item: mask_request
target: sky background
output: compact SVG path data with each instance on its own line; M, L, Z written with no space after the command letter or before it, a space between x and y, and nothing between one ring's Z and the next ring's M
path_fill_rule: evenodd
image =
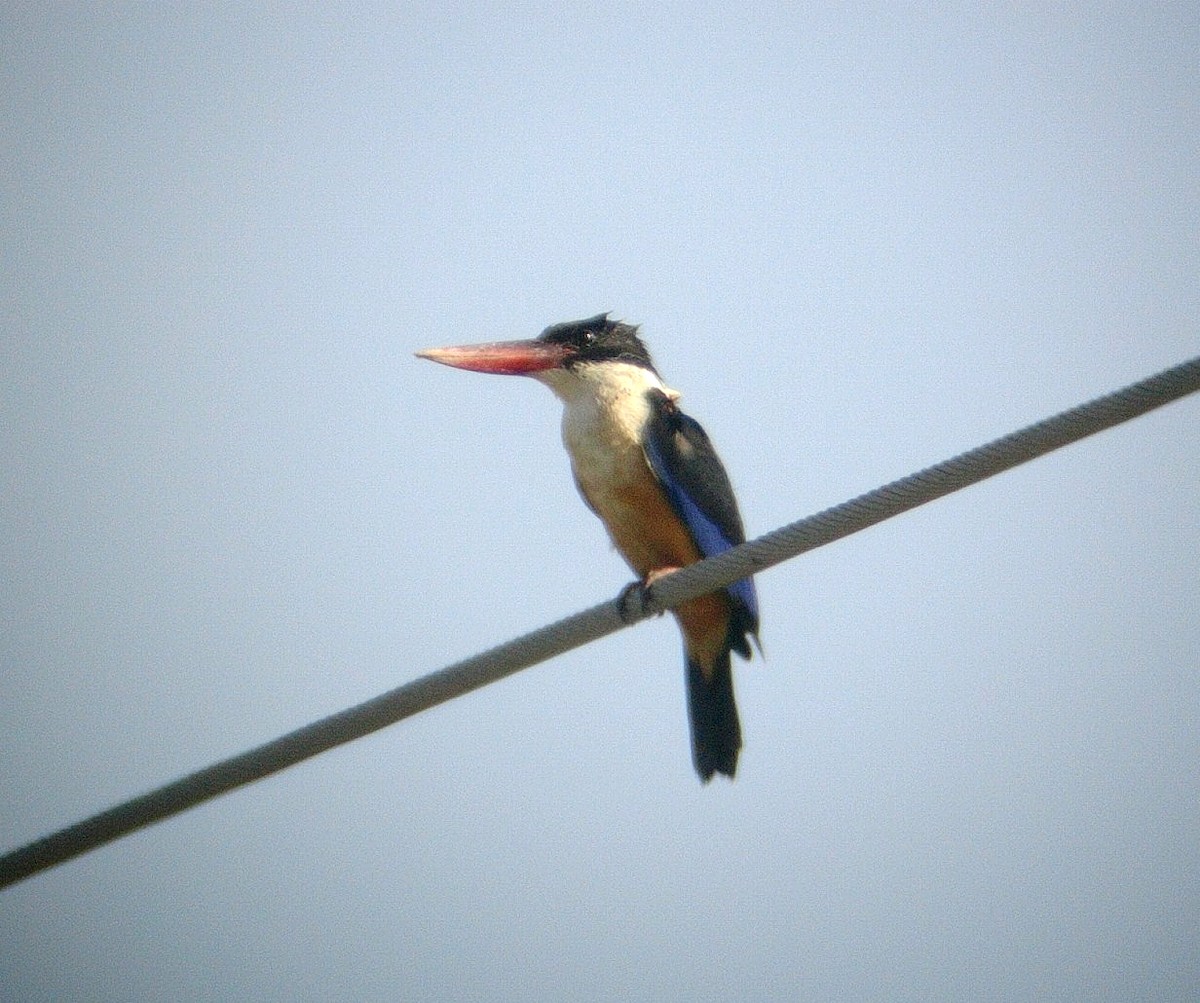
M454 372L412 358L423 346L520 337L603 310L641 325L661 372L718 444L754 536L1200 353L1200 14L1193 5L815 5L593 4L306 6L25 4L0 14L0 849L16 845L619 592L631 577L570 483L554 397L532 381ZM1189 399L760 575L765 659L735 666L746 744L736 782L700 786L690 766L679 637L669 617L637 626L0 891L0 998L6 1000L1195 998L1200 989L1200 520L1200 399Z

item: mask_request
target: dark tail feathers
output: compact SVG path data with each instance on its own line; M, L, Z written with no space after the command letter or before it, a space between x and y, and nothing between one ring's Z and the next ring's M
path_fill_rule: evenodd
M730 656L727 650L716 662L711 678L706 679L698 664L689 660L687 664L687 690L694 765L703 782L707 783L716 772L731 778L735 775L739 751L742 745L741 730L734 695Z

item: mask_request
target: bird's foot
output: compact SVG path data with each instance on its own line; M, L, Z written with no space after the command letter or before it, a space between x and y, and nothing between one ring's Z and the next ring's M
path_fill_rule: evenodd
M625 586L617 598L617 608L622 621L628 625L636 622L644 617L647 603L647 596L645 586L639 581L634 581Z
M650 590L658 580L678 570L677 566L651 570L641 582L632 582L622 590L617 601L621 617L628 624L644 617L652 605ZM664 610L654 610L655 615L661 616Z
M659 580L671 574L680 570L680 568L672 566L652 570L646 576L643 582L643 587L648 590Z

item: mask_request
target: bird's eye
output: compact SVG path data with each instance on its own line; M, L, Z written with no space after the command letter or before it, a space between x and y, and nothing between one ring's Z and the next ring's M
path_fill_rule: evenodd
M592 344L595 340L595 332L588 330L583 332L583 343L586 345Z

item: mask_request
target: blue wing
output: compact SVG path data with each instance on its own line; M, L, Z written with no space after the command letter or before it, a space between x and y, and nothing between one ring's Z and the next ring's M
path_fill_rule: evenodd
M645 451L651 467L663 488L673 509L687 527L701 553L710 558L745 541L744 530L734 494L726 472L702 427L679 409L667 395L655 389L649 393L652 416L647 428ZM741 633L757 634L759 616L758 605L753 579L748 577L734 583L726 590L734 603ZM735 649L748 656L750 651L743 636Z

